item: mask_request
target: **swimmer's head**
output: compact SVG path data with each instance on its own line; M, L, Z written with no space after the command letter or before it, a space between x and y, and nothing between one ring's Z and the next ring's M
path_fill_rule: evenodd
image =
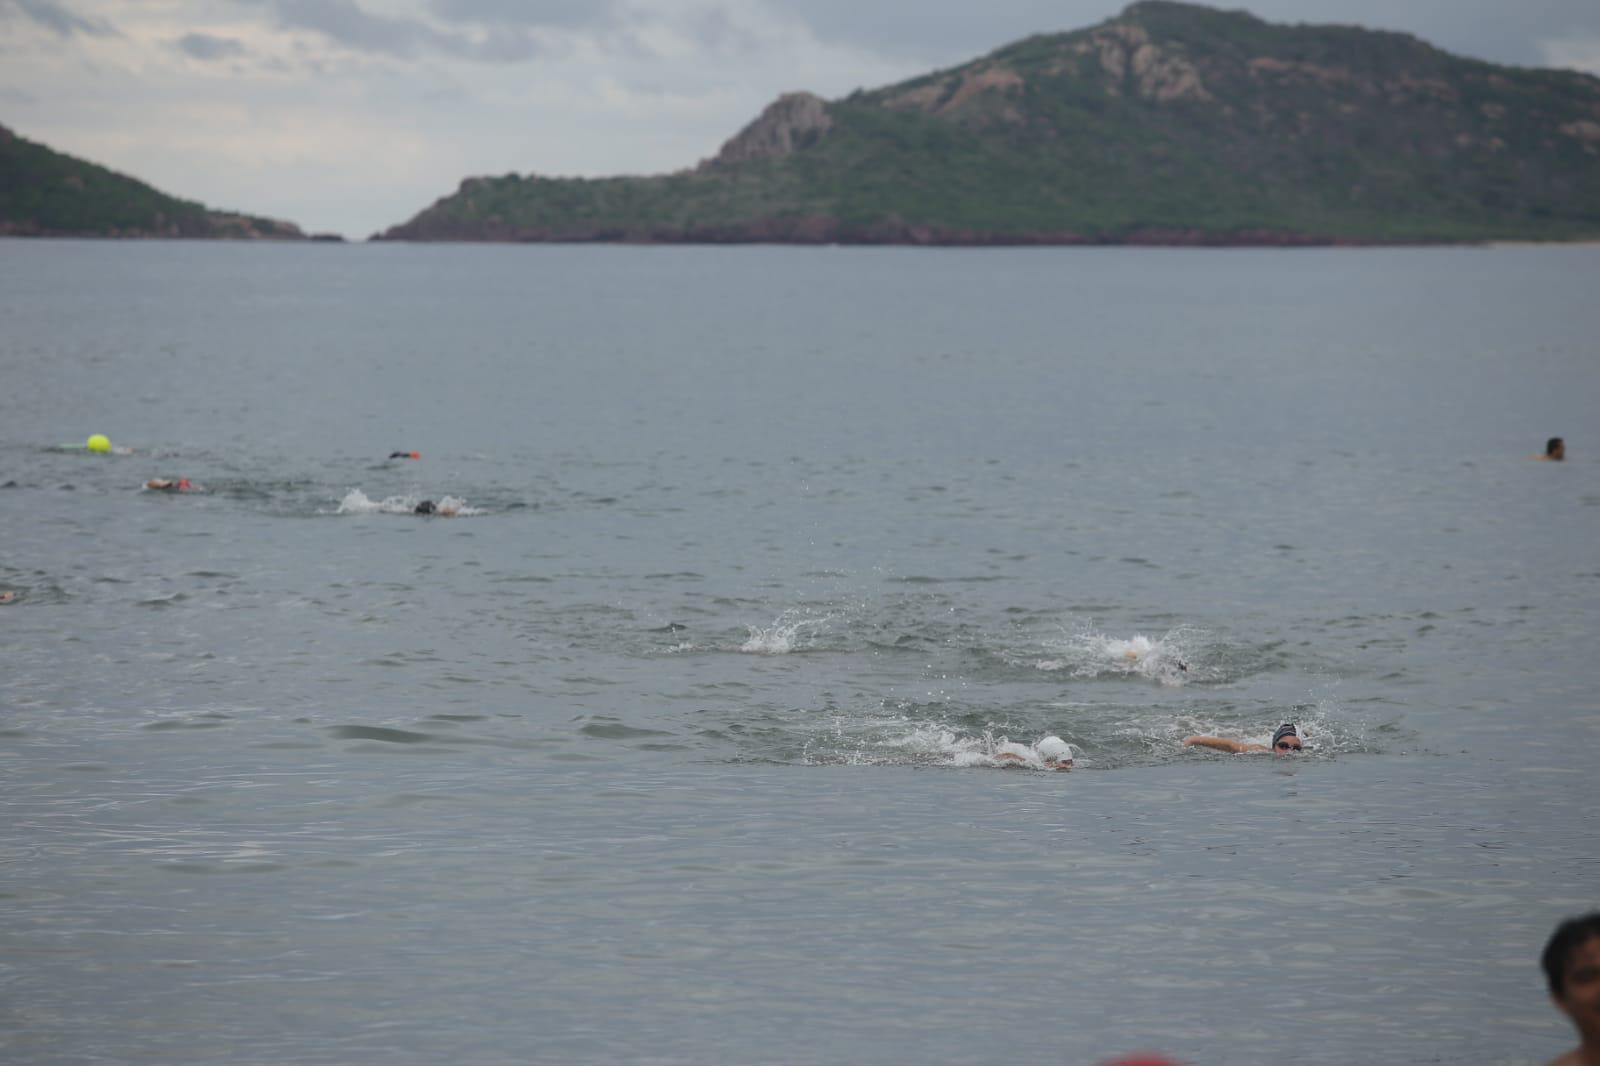
M1565 448L1563 438L1559 437L1552 437L1547 442L1545 456L1547 459L1560 461L1564 459Z
M414 513L421 515L430 515L435 513L437 509L436 504L430 500L424 500L415 506Z
M1048 763L1060 765L1070 765L1075 761L1072 746L1057 736L1051 735L1039 741L1035 749L1043 760Z
M1291 723L1284 723L1274 732L1271 747L1275 753L1296 753L1303 750L1302 742L1296 731L1295 725Z

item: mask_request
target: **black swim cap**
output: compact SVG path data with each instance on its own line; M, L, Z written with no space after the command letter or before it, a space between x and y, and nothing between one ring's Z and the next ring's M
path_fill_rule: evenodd
M1286 736L1294 736L1298 738L1295 725L1291 723L1286 723L1279 726L1273 735L1272 742L1272 746L1275 748L1278 742Z
M435 513L436 509L435 503L430 500L422 500L415 508L415 513L421 515L427 515Z

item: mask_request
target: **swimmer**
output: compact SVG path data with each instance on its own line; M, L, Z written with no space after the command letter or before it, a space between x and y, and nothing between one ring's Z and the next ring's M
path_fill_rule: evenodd
M1531 456L1531 459L1553 461L1564 461L1565 455L1565 447L1563 437L1552 437L1547 441L1545 454L1541 455Z
M1548 1066L1600 1066L1600 910L1563 921L1551 936L1542 954L1541 961L1552 1000L1574 1025L1580 1037L1579 1047L1551 1061Z
M392 451L387 458L392 459L407 459L420 460L420 453L415 451Z
M1042 739L1031 749L1010 742L1002 743L993 757L995 761L1003 766L1025 766L1031 761L1030 755L1035 756L1042 761L1047 769L1070 771L1074 766L1074 755L1071 745L1052 734Z
M449 502L437 504L431 500L423 500L414 507L414 514L426 516L433 516L452 517L457 515L460 508L459 504Z
M1198 735L1185 738L1185 746L1200 746L1231 753L1250 753L1271 752L1275 754L1294 754L1303 751L1303 745L1293 723L1284 723L1274 732L1270 747L1229 738Z
M172 479L154 478L146 482L144 486L147 490L186 493L201 492L204 490L199 486L195 485L187 478Z
M1130 662L1137 662L1144 653L1140 650L1135 648L1129 648L1123 652L1123 658ZM1184 662L1180 660L1172 660L1179 671L1187 673L1189 669L1188 665Z
M17 593L12 590L0 591L0 605L9 604L15 601L17 597Z

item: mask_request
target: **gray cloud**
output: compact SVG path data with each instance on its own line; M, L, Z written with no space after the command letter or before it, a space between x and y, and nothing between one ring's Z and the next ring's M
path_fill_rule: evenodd
M883 53L935 58L939 63L968 59L1028 35L1082 29L1116 16L1126 0L987 0L982 4L920 4L911 18L901 3L884 0L769 0L773 7L808 25L823 40L873 48ZM1385 0L1212 0L1211 6L1246 9L1269 22L1354 24L1412 33L1444 49L1497 62L1542 63L1541 40L1600 30L1600 6L1589 0L1451 0L1416 0L1401 6Z
M417 22L370 14L352 0L272 0L271 6L278 19L285 27L311 30L358 51L399 55L411 55L426 39L429 30Z
M714 52L725 54L743 51L754 51L761 46L757 36L730 16L726 9L718 6L701 13L689 20L685 27L702 46Z
M618 14L618 0L430 0L429 7L439 17L451 22L482 25L517 25L533 27L575 28L611 24Z
M76 34L95 36L114 36L118 33L113 26L103 20L84 18L54 0L0 0L0 18L12 13L18 14L63 37L70 37Z
M192 58L204 61L213 61L241 56L248 51L241 42L233 38L221 37L203 33L188 33L173 43L177 48Z
M435 51L458 58L493 63L521 62L537 55L537 44L521 28L493 25L476 35L441 31L420 20L372 14L354 0L266 0L269 7L282 27L313 31L345 47L372 54L409 57L425 51Z

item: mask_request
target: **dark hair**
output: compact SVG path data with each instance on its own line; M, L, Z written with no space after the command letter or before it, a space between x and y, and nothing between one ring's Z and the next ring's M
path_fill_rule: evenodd
M1561 998L1565 993L1565 973L1567 964L1574 951L1591 939L1600 937L1600 911L1595 911L1587 914L1567 919L1558 926L1550 938L1540 959L1552 997Z
M1547 456L1552 454L1564 443L1562 437L1552 437L1547 441L1546 452Z

